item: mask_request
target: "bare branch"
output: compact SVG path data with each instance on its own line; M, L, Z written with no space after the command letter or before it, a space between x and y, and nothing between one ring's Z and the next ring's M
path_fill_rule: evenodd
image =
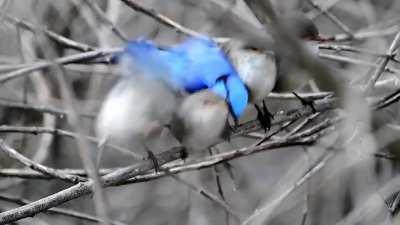
M395 37L390 46L389 50L387 51L387 55L379 65L377 69L373 75L371 76L366 85L364 89L364 93L366 93L372 89L376 82L379 78L387 65L389 63L390 59L394 57L395 56L395 52L399 46L400 36L400 32L398 32Z
M127 36L114 25L112 21L109 20L105 14L99 7L96 2L93 2L93 0L84 0L84 1L92 10L96 16L100 19L102 23L111 28L111 29L115 35L125 42L129 40L128 39Z
M6 21L15 25L23 28L32 32L35 32L40 31L47 35L49 38L58 43L68 48L74 49L85 52L94 50L94 47L88 45L83 43L78 42L58 34L45 28L46 27L37 27L27 21L22 19L18 19L9 15L5 15L5 19Z
M5 143L3 139L0 139L0 148L10 156L10 157L15 159L26 166L32 169L47 175L50 176L69 182L74 183L85 181L85 179L75 175L68 174L40 164L33 161L27 158L14 149L9 146Z
M79 212L73 210L54 207L45 211L45 213L52 214L56 214L66 216L68 217L80 219L91 222L102 222L100 218L85 213ZM23 206L24 205L29 204L33 201L30 201L26 199L21 198L7 195L0 195L0 200L4 201L9 202ZM116 225L125 225L127 224L117 221L110 220L111 224Z
M56 63L56 64L61 65L80 62L87 61L106 56L112 54L122 51L118 48L113 49L103 49L91 51L63 57L55 59L52 61L47 61L35 63L31 65L25 67L5 74L0 77L0 84L8 81L28 74L34 71L41 70L48 68L52 66Z
M134 10L142 13L154 19L164 25L173 29L178 32L189 36L198 37L203 37L205 36L195 31L185 27L167 17L167 16L161 14L157 12L153 9L147 8L143 6L139 5L139 4L132 0L121 0L121 1Z

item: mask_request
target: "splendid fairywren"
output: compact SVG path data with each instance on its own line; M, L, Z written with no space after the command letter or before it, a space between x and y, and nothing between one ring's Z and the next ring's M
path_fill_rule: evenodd
M118 56L118 63L121 76L114 87L109 92L104 101L97 117L95 130L98 138L111 143L137 151L149 150L147 146L148 142L151 138L157 138L165 124L169 123L175 110L177 102L176 94L170 85L163 79L165 71L159 68L154 70L139 58L128 50L134 43L129 43L122 55ZM145 48L148 44L144 42L138 42L134 44L138 48ZM152 54L150 50L147 54Z
M174 115L171 125L171 131L180 142L189 150L197 150L204 149L218 143L221 140L229 138L229 125L228 123L229 107L226 101L227 93L226 83L232 82L231 81L219 80L212 88L201 90L185 97Z

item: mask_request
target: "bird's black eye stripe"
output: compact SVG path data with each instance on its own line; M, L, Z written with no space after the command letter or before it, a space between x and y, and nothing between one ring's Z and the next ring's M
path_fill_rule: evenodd
M259 52L260 50L258 48L251 46L245 46L244 49L249 50L255 51Z

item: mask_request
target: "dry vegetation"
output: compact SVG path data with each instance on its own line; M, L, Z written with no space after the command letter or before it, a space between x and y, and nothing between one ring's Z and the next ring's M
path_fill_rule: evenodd
M0 0L0 224L89 224L99 222L105 224L300 224L400 224L400 179L399 175L400 145L400 114L398 102L400 95L400 70L398 52L400 33L400 0L272 0L273 11L267 1L248 1L251 7L247 8L243 0L73 0L69 1L29 0L20 1ZM93 122L103 98L117 77L109 59L111 54L120 51L126 40L142 37L150 38L161 44L171 44L190 36L205 34L213 37L258 38L252 27L261 27L260 21L269 21L268 29L276 40L277 48L288 55L290 79L297 81L295 87L287 92L275 91L266 100L275 116L271 130L264 134L251 109L232 132L231 140L190 156L188 160L182 161L180 147L173 147L164 135L156 152L162 171L155 173L150 159L135 160L129 151L108 144L99 174L93 170L98 141L93 135ZM293 10L303 11L331 41L319 44L318 58L309 54L279 23L280 15ZM316 113L304 106L290 93L293 89L305 98L315 100Z

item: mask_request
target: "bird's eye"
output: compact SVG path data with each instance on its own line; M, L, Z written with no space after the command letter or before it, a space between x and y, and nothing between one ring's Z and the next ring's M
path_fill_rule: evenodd
M257 51L255 52L260 52L260 49L257 48L253 46L246 46L244 47L246 50Z

